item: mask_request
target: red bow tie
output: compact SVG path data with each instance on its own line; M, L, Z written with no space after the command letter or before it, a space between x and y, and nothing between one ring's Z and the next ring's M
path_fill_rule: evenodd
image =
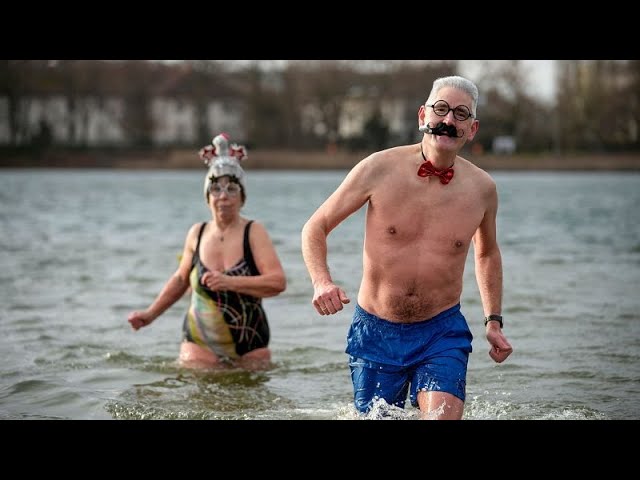
M440 177L440 182L443 184L448 184L454 176L454 171L452 167L440 170L436 169L430 161L425 159L425 163L422 164L419 168L417 175L422 177L435 176ZM424 153L423 156L424 159Z

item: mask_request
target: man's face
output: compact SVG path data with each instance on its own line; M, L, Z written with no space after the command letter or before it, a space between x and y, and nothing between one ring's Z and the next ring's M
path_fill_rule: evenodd
M440 123L443 134L437 135L428 133L431 142L441 148L458 151L467 141L472 140L477 131L479 122L473 117L471 109L472 105L471 98L463 91L450 87L446 87L441 89L419 109L419 121L420 125L428 124L430 128L437 128Z

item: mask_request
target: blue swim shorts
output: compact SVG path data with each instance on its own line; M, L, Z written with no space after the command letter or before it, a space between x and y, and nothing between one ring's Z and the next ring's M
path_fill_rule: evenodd
M403 408L410 387L410 402L417 408L417 393L422 390L448 392L465 401L467 364L473 337L458 304L429 319L413 323L398 323L388 321L369 313L356 304L352 322L347 337L346 352L349 356L349 363L354 391L354 403L359 412L366 413L377 399L382 398L389 404Z

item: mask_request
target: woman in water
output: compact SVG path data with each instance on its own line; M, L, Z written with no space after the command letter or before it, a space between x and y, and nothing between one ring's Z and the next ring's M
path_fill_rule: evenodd
M229 143L229 137L224 133L213 138L212 144L200 150L200 156L209 167L204 183L204 196L211 212L211 221L196 223L188 230L179 266L147 310L130 312L128 320L134 330L146 327L182 297L191 288L190 306L184 318L179 362L182 366L206 368L227 365L245 368L263 368L270 365L271 353L269 349L270 329L261 298L276 296L286 289L286 279L284 271L268 232L261 223L241 216L240 211L246 200L245 173L239 163L247 157L244 147Z

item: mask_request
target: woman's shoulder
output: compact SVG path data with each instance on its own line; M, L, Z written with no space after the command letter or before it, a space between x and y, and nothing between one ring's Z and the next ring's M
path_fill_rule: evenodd
M264 224L260 220L256 219L252 219L246 218L245 221L245 229L249 229L250 235L268 235L267 229Z
M198 222L193 224L189 229L187 233L187 237L190 237L199 235L201 230L205 228L205 225L209 222L205 221L202 221L204 222Z
M254 230L254 227L263 228L265 228L264 227L261 222L255 219L251 218L244 218L244 227L245 229L249 229L250 231Z

